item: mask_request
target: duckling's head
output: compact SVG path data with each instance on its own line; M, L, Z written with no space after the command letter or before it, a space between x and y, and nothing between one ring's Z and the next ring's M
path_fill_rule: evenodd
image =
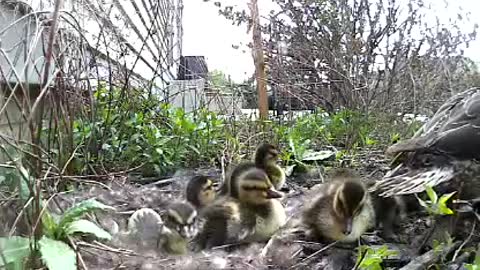
M256 151L255 156L255 163L258 167L262 167L267 164L269 164L276 163L279 157L280 153L280 151L275 146L270 144L264 143L259 146Z
M275 190L266 173L264 170L257 168L253 167L238 176L237 181L235 181L236 185L232 191L231 196L238 199L242 202L250 204L259 205L265 204L269 203L271 199L277 198L281 198L282 194Z
M348 235L352 230L352 226L354 217L360 212L368 195L366 190L364 186L361 182L352 180L345 180L339 187L336 192L334 196L333 209L335 213L338 217L344 221L343 234Z
M164 224L170 231L178 233L182 237L186 239L190 239L196 235L198 230L197 227L197 212L193 206L189 203L180 202L176 202L169 205L166 211L165 216L165 220Z
M204 207L214 201L216 197L215 184L208 176L198 175L192 178L189 182L186 189L186 199L193 205L198 208Z

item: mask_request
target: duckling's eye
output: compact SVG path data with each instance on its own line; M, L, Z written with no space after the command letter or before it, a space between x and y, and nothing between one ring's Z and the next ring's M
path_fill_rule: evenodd
M258 188L254 186L242 186L242 190L243 189L247 191L255 190Z
M247 191L252 191L256 190L257 191L261 191L265 192L270 188L265 187L253 186L243 186L242 188Z

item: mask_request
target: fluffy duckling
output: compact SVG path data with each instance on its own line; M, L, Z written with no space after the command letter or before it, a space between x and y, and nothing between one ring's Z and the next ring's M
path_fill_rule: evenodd
M192 178L187 185L186 190L186 198L188 202L189 202L198 209L200 209L210 204L215 200L216 196L215 184L208 176L198 175Z
M267 174L273 186L276 190L280 190L286 181L286 176L285 172L277 163L280 153L278 149L274 146L270 144L264 143L259 146L256 151L254 157L254 162L244 162L236 167L249 168L254 166L265 171ZM222 186L220 194L225 195L230 194L231 186L236 184L232 183L232 179L236 177L234 174L236 172L242 172L244 169L239 169L241 170L232 171L229 177L226 177L225 182Z
M372 198L373 205L374 205L376 221L376 227L382 229L381 234L384 238L389 239L394 239L394 227L398 225L401 222L406 219L406 215L407 209L406 203L403 197L399 196L395 196L386 198L374 195Z
M185 254L187 251L188 242L195 237L198 231L197 224L197 212L191 204L182 202L178 202L176 203L172 203L167 209L165 216L165 226L162 233L163 237L162 246L167 252L175 254Z
M255 156L255 163L257 167L265 170L272 184L276 190L280 190L286 182L286 177L285 172L277 163L279 158L280 152L276 147L270 144L264 143L257 148Z
M205 208L203 213L204 223L203 230L196 240L199 249L209 248L236 242L243 242L245 243L267 241L286 221L286 215L283 206L278 199L283 195L275 190L267 174L262 170L254 166L240 165L232 172L232 188L230 196L223 197Z
M176 202L169 205L162 219L162 217L152 209L147 208L143 208L134 212L130 218L128 224L130 235L133 237L143 246L147 245L151 247L160 246L165 251L170 254L186 254L188 249L188 242L197 234L197 212L193 206L188 203L180 202Z
M358 239L362 234L375 225L375 211L369 194L365 187L360 181L355 178L338 178L333 181L324 185L316 191L318 195L310 206L306 208L302 214L302 222L306 227L311 237L333 241L348 242L352 242Z

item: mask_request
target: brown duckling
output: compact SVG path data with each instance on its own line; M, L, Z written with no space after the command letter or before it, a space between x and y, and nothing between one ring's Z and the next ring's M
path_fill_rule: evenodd
M406 203L403 197L399 196L395 196L386 198L378 196L372 195L372 201L374 206L375 212L376 221L375 223L377 228L381 228L381 234L384 238L389 239L394 239L394 227L398 225L402 221L406 219L406 211L407 213Z
M209 248L236 242L258 242L268 240L286 221L285 209L278 199L282 197L282 194L276 191L265 171L253 166L241 165L235 169L232 175L232 188L230 196L223 197L205 208L203 214L204 223L203 230L197 237L196 242L199 249Z
M302 214L302 223L307 229L311 237L321 240L325 240L345 242L352 242L356 240L369 229L374 227L375 223L375 211L369 194L362 182L354 178L338 178L316 190L318 194L311 205L306 208Z
M198 209L200 209L210 204L215 200L216 196L215 183L207 176L201 175L197 175L192 178L187 185L186 190L186 198L188 202L189 202Z
M264 143L258 147L255 156L255 163L257 167L265 170L272 184L276 190L280 190L286 182L286 177L284 169L280 167L277 163L279 158L280 152L276 146L270 144Z
M143 208L133 213L129 220L128 225L130 235L136 239L143 247L147 243L155 242L155 246L160 246L166 252L170 254L186 254L188 249L188 243L192 238L196 236L197 230L197 212L193 206L186 202L175 202L168 206L163 218L151 208Z
M274 145L265 143L259 146L256 151L254 157L254 162L246 162L242 163L237 167L243 167L247 168L253 166L263 170L266 172L273 186L276 190L280 190L286 181L286 175L284 169L280 167L277 163L279 156L280 152ZM225 195L230 193L231 185L230 183L232 178L236 178L231 174L235 173L232 170L230 176L226 177L225 182L222 187L220 194Z

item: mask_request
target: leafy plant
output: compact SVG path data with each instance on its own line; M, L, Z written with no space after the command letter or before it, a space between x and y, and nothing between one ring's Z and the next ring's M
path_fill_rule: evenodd
M110 240L111 236L106 232L88 220L80 219L84 214L99 210L114 210L114 208L103 204L93 199L89 199L74 205L70 208L66 210L56 222L53 218L50 218L48 214L46 215L47 219L46 221L51 229L47 231L47 235L51 236L52 238L60 240L65 239L65 237L76 233L88 233L93 234L99 238ZM51 221L54 221L53 225Z
M478 250L477 250L473 264L465 264L465 268L468 270L480 270L480 246Z
M81 148L76 157L77 171L83 172L90 165L101 164L109 169L118 168L128 168L143 165L142 169L143 175L166 175L179 166L196 166L202 163L212 162L228 138L232 138L225 127L224 121L214 113L204 109L187 113L181 108L173 108L170 104L163 101L156 95L144 96L141 89L131 89L129 98L121 98L119 89L107 89L100 87L95 94L96 100L96 112L93 118L77 118L73 124L75 144Z
M450 246L452 245L454 240L448 232L445 232L444 236L446 237L443 239L441 239L445 242L442 242L437 239L433 239L433 249L436 254L440 253L444 250L445 246Z
M429 201L425 201L417 197L418 200L420 204L421 205L425 208L430 215L451 215L454 213L446 204L447 202L456 192L445 194L438 198L438 196L431 186L426 185L428 186L424 187L426 188L426 193L430 200Z
M24 260L29 256L30 252L30 240L27 238L15 236L8 238L0 238L0 267L8 265L23 263Z
M42 217L42 223L44 226L44 234L38 243L41 257L46 266L51 270L61 269L65 270L76 269L76 256L74 250L68 245L65 242L68 236L79 234L91 234L103 239L111 239L110 234L102 229L92 222L81 218L84 214L98 210L112 210L113 208L103 204L93 199L89 199L74 205L57 218L45 211ZM31 253L31 239L23 237L15 236L8 238L0 238L0 249L3 253L0 257L0 266L23 264L25 260Z
M384 259L398 254L398 252L396 251L389 250L387 246L385 245L378 249L374 249L370 247L366 246L361 246L358 248L358 252L356 265L357 265L359 269L370 270L383 270L382 263Z

